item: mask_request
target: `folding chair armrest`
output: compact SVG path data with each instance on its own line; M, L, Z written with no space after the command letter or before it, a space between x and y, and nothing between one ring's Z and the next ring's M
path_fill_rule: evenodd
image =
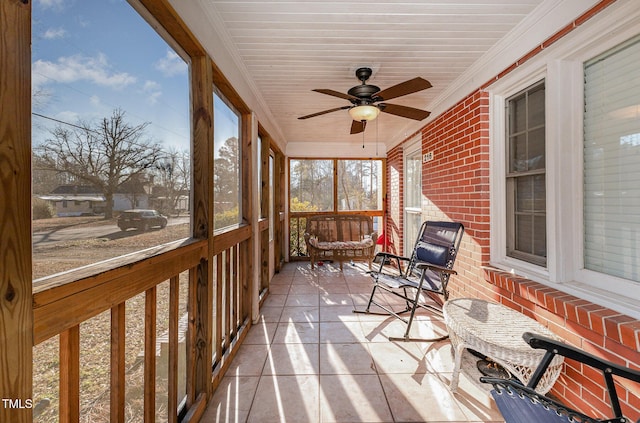
M636 382L640 382L640 371L602 359L594 355L558 341L539 335L528 332L523 333L523 339L533 348L546 350L545 355L531 377L526 387L534 389L547 368L556 354L560 355L583 364L600 371L603 378L605 391L607 392L612 412L615 418L619 419L623 417L621 406L613 377L614 375L623 378ZM622 420L610 420L613 421L624 421Z
M592 354L569 345L541 335L528 332L524 332L523 339L533 348L540 349L544 349L554 354L558 354L568 358L588 365L596 369L631 380L636 382L640 382L640 371L629 368L600 358Z
M405 257L393 254L394 253L384 252L377 252L374 259L377 259L378 257L382 257L385 259L394 259L406 261L410 261L410 258Z
M455 270L429 263L424 262L422 263L417 263L415 267L419 270L424 270L426 269L449 274L456 275L457 273Z

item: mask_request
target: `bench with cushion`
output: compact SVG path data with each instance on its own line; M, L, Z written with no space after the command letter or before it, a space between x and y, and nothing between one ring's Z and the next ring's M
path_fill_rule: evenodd
M347 214L332 214L311 216L307 218L306 232L304 236L307 248L311 261L312 270L316 262L324 260L334 260L339 262L342 271L344 261L366 261L371 269L371 261L374 257L377 234L373 229L373 222L370 216Z

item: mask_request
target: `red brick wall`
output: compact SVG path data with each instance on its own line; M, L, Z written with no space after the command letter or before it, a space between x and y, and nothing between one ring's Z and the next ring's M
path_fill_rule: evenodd
M535 55L605 8L613 0L603 0L572 23L447 111L428 123L421 131L423 153L434 152L433 160L423 164L423 215L425 219L458 221L464 223L466 231L455 267L459 274L450 281L451 297L477 297L502 303L535 319L572 344L611 361L640 369L640 321L541 284L509 273L483 269L490 257L489 138L488 128L489 122L488 95L482 90ZM573 363L567 363L552 392L568 404L587 413L610 413L601 377ZM389 195L387 229L394 234L394 245L401 246L402 222L402 145L388 151L388 189ZM621 401L626 415L634 420L640 418L640 385L628 383L623 386Z
M477 270L489 261L489 175L488 96L485 92L477 91L432 121L421 130L422 142L422 153L433 152L433 160L422 164L422 207L424 219L458 221L464 224L466 233L461 246L466 260L458 259L456 266L458 283L450 285L453 296L471 296L488 298L479 287L483 279ZM394 242L396 246L403 245L400 236L402 227L402 175L396 173L402 170L402 145L388 151L389 210L387 222L387 232L395 234Z
M403 254L401 239L401 235L403 232L403 177L403 152L400 146L387 153L387 181L388 187L387 191L386 214L387 219L385 231L391 243L386 250L396 254Z

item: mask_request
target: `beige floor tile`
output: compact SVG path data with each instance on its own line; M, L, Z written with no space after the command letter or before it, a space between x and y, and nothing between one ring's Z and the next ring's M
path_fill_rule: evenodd
M346 283L334 283L330 284L326 284L320 287L320 295L327 294L346 294L350 293L350 290Z
M503 422L489 394L490 386L480 383L474 357L465 352L458 390L454 395L448 389L453 368L453 358L449 340L437 342L389 342L388 336L403 336L407 324L389 315L353 313L353 309L365 309L372 287L365 264L357 263L355 267L346 262L342 273L335 262L311 270L308 263L286 265L272 282L270 294L261 309L260 322L252 327L206 411L203 422L297 422L308 423L331 422L453 422L458 423ZM433 336L434 328L445 329L440 319L434 319L432 314L420 311L413 325L412 336ZM382 301L398 303L394 297L382 296ZM374 306L371 311L382 311Z
M274 284L269 286L269 293L275 295L288 295L291 288L291 284Z
M371 293L373 286L372 282L371 282L370 278L366 280L361 280L359 279L354 282L347 279L347 284L351 293L356 294L367 294L367 297Z
M380 378L385 393L396 421L409 422L467 422L468 420L454 396L449 391L447 386L440 381L436 375L428 374L413 375L409 374L382 374Z
M224 377L221 383L216 390L207 408L200 421L204 423L238 423L245 422L249 414L260 377Z
M270 284L271 285L286 284L290 284L295 274L295 272L280 272L282 273L275 274L273 278L271 279Z
M286 300L285 307L308 306L319 306L319 297L316 292L316 294L292 294L288 295Z
M367 344L361 343L326 343L320 345L320 373L323 375L340 374L344 375L359 374L376 374L374 362L370 354Z
M365 309L368 303L369 303L370 295L370 291L368 292L356 293L352 292L351 295L352 300L355 305L361 307L359 308Z
M319 322L320 318L320 308L316 306L299 306L294 307L285 307L280 317L280 322Z
M311 294L318 294L319 292L319 288L317 285L313 284L295 284L290 286L289 295Z
M263 304L263 307L281 307L285 305L287 299L287 295L279 294L269 294Z
M260 320L263 322L279 322L283 311L283 307L278 306L274 307L268 306L263 306L260 310Z
M243 345L262 344L270 344L274 337L279 323L264 322L260 322L262 323L255 324L251 327L244 341Z
M264 368L263 375L310 375L319 374L319 345L316 343L291 343L287 344L272 344Z
M278 324L278 326L272 343L318 343L319 339L320 327L318 322L282 322Z
M343 305L353 306L354 304L351 295L348 293L326 293L321 295L320 296L320 306L338 306Z
M414 374L425 373L427 370L425 362L424 354L417 344L409 342L389 342L385 343L369 343L368 346L379 374L393 374L397 373L410 374Z
M225 376L261 376L270 348L269 345L263 344L256 344L254 345L243 345L233 359Z
M353 312L355 306L351 305L345 306L320 306L320 318L322 322L334 322L359 321L358 314Z
M320 343L346 343L365 342L364 334L359 321L346 321L344 322L320 322Z
M450 340L448 339L442 341L429 343L417 343L424 354L427 365L427 371L433 373L452 373L454 366L454 360L452 352Z
M301 376L264 376L260 378L253 405L248 416L248 423L285 422L307 422L311 423L319 421L319 375L303 375Z
M320 422L394 422L379 380L377 375L320 375Z

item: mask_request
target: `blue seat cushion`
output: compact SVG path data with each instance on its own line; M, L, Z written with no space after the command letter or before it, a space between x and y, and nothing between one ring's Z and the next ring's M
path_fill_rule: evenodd
M447 247L429 243L419 242L416 246L416 257L419 261L437 265L445 267L448 259L448 249Z
M545 406L541 403L526 396L521 395L514 391L503 389L498 392L494 389L491 393L506 423L561 423L576 422L564 413L560 414L550 407Z

